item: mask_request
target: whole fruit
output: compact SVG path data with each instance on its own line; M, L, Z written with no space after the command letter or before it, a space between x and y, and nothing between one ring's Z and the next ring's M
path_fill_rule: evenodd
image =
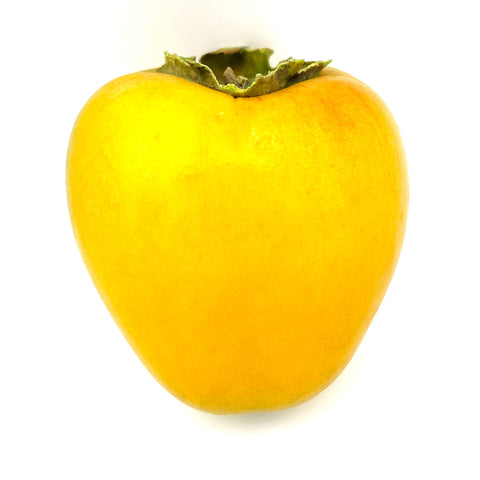
M171 393L189 405L212 413L235 413L286 408L309 399L330 384L351 359L382 300L395 269L405 231L408 200L408 182L404 152L397 125L383 101L364 83L323 63L288 59L271 71L268 61L271 50L222 49L200 60L167 55L167 63L159 69L130 74L110 82L94 94L78 116L70 140L67 163L67 195L73 229L81 254L95 285L121 331L151 374Z

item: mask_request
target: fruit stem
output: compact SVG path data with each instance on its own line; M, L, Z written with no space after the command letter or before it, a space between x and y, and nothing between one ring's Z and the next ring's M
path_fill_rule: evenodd
M165 64L154 71L158 73L173 75L183 78L236 97L252 97L266 94L286 88L291 85L319 76L321 72L330 62L297 60L291 57L280 62L273 70L270 66L269 60L274 51L268 48L251 49L247 47L233 47L220 49L204 55L197 62L195 57L183 57L165 52Z

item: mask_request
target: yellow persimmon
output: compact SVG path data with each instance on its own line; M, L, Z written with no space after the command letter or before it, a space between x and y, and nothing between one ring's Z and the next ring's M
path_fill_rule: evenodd
M311 398L333 381L352 357L382 300L395 269L405 230L408 200L407 168L398 128L386 105L369 87L351 76L321 64L313 76L291 80L279 88L265 82L267 90L253 96L234 95L252 87L252 77L237 75L241 62L225 74L221 88L232 86L233 92L198 84L199 64L189 57L185 72L164 73L161 69L130 74L110 82L93 95L78 116L70 140L67 163L67 195L75 238L94 284L121 331L148 370L171 393L189 405L212 413L237 413L289 407ZM216 58L233 58L250 53L249 49L216 52ZM260 81L268 75L268 68L256 78ZM209 73L218 69L213 61Z

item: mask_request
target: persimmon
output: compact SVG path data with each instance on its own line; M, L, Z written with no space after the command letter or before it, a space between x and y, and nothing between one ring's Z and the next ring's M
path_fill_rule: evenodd
M383 298L397 263L405 231L408 203L408 185L406 161L399 130L385 103L364 83L324 63L288 59L272 70L269 65L270 49L222 49L200 59L168 55L164 67L122 76L105 85L90 98L75 122L68 150L66 184L72 226L83 260L100 295L127 340L152 375L172 394L193 407L213 413L236 413L279 409L293 406L318 394L337 377L355 352Z

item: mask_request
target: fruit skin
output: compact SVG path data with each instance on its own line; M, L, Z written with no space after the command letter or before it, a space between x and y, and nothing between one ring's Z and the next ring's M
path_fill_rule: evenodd
M149 371L170 392L188 405L213 413L236 413L286 408L310 399L333 381L352 357L382 300L395 269L405 231L408 201L408 181L404 151L396 123L382 100L362 82L336 69L325 68L320 76L267 95L242 100L177 77L150 72L134 73L114 80L95 93L82 110L73 129L67 156L67 196L73 229L82 257L99 293L125 337Z

